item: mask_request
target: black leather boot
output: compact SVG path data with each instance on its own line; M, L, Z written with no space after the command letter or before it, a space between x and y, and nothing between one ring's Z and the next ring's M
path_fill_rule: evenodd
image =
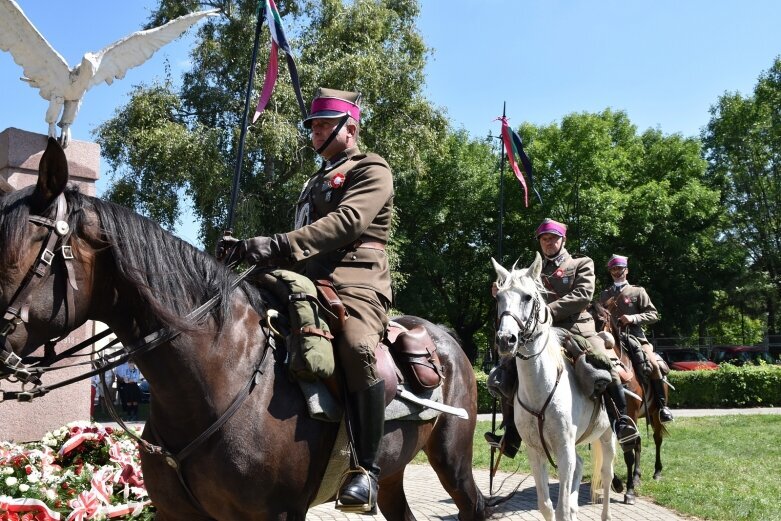
M612 400L618 412L618 418L614 420L613 427L623 451L626 452L633 450L634 446L634 441L639 435L635 423L631 418L627 416L627 408L623 386L614 380L608 386L606 391Z
M504 435L501 436L492 432L486 432L484 436L489 445L495 446L501 450L502 454L510 458L514 458L519 451L522 440L514 421L514 411L512 401L501 398L501 406L503 418L502 424L504 427Z
M337 506L340 510L359 513L376 514L377 508L378 481L380 469L377 463L377 454L384 431L384 414L385 410L384 381L380 380L363 391L351 393L350 397L354 413L351 419L357 460L359 467L351 470L339 492Z
M665 398L663 381L659 379L656 379L651 381L656 402L659 412L660 422L666 423L674 420L671 410L666 405L666 400Z

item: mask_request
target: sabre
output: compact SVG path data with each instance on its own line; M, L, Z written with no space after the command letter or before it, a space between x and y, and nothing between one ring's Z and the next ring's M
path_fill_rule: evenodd
M450 406L419 397L400 386L397 389L396 396L402 399L425 407L456 416L463 419L469 419L469 413L464 409Z

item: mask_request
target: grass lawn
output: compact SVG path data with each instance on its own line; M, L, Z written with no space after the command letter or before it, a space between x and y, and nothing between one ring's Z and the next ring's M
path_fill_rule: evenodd
M658 481L653 481L654 450L652 438L646 438L644 422L640 425L643 438L643 455L641 465L643 480L637 490L638 494L685 515L719 521L754 520L758 521L781 520L781 415L752 415L748 416L721 416L676 419L669 427L670 436L666 438L662 448L663 478ZM478 422L475 434L475 452L473 460L475 468L489 468L490 452L483 438L483 432L490 430L490 422ZM523 449L515 459L502 458L501 471L531 472ZM627 470L622 457L618 457L615 464L615 473L625 480ZM590 458L585 447L580 450L586 466L584 481L591 479Z

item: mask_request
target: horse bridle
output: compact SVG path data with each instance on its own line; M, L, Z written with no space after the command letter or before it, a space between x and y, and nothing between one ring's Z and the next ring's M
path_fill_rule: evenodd
M538 325L540 324L539 315L541 305L539 296L533 297L532 309L526 321L523 321L516 313L511 310L507 309L500 314L498 318L497 326L505 316L508 316L516 322L520 331L518 343L523 346L527 345L537 336L542 333L537 333ZM536 353L529 355L522 354L516 351L515 356L523 360L529 360L541 354L545 350L545 345L541 350ZM549 318L549 310L545 305L545 318L542 323L547 323Z
M48 228L48 233L40 251L6 308L0 321L0 379L41 385L40 379L8 346L7 337L13 333L19 325L29 321L29 301L33 292L51 273L52 263L59 252L66 268L66 300L65 309L67 330L70 331L75 323L75 302L74 291L78 289L72 262L74 257L71 247L68 243L71 233L70 227L67 221L67 204L65 195L61 193L54 202L55 214L53 219L37 215L31 215L28 220L34 224ZM52 347L60 338L46 344Z

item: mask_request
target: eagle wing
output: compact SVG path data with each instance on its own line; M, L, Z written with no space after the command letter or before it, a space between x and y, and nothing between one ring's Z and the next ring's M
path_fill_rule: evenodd
M109 85L116 79L122 79L128 69L141 65L146 61L159 49L179 36L191 26L203 18L220 13L219 9L214 9L188 14L175 19L159 27L134 33L110 45L95 55L99 65L89 85L91 87L104 81Z
M38 88L41 96L45 99L50 100L56 96L60 96L70 82L68 65L64 58L56 51L50 45L40 33L32 24L14 0L0 0L0 50L9 51L16 63L22 67L25 78L32 87Z

